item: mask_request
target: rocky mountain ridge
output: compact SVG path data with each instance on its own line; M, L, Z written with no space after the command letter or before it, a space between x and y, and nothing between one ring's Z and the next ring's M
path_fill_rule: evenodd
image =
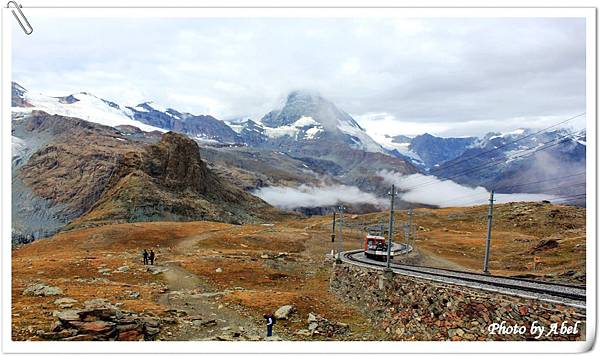
M199 147L195 141L183 135L171 132L165 133L159 138L152 135L136 137L129 132L88 122L83 120L33 111L30 116L13 121L13 135L23 147L21 156L13 157L13 241L26 241L49 235L61 229L117 222L168 220L178 221L195 220L209 220L233 223L257 222L276 217L280 213L265 202L223 180L212 172L200 157Z

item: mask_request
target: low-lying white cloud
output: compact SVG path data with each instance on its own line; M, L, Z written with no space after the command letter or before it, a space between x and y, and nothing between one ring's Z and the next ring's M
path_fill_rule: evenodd
M388 203L386 199L380 198L371 193L365 192L354 186L338 185L317 186L301 185L297 187L264 187L256 190L252 193L270 204L280 208L289 210L301 207L310 207L329 206L341 203L352 204L369 204L381 207L387 207Z
M450 180L442 180L434 176L428 176L420 174L404 175L394 172L383 170L377 173L386 183L395 185L400 190L404 191L398 196L403 200L409 202L440 206L440 207L461 206L470 206L487 204L489 197L489 191L483 187L467 187ZM494 194L495 203L502 203L522 201L532 201L551 200L556 198L556 196L545 194L538 194L517 193L513 194Z

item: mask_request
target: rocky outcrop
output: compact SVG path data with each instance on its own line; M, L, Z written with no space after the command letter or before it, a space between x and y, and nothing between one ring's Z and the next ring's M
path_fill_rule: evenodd
M208 220L232 223L253 223L276 217L278 212L262 200L221 180L211 171L201 159L198 146L194 140L180 134L171 132L163 134L160 143L145 146L145 150L129 152L123 156L118 167L107 184L108 188L88 213L73 223L78 226L93 224L99 221L145 221L168 220L184 221L193 220Z
M112 340L123 341L154 340L160 331L161 319L154 317L121 310L102 298L97 300L86 301L84 309L73 309L65 311L56 311L52 314L56 317L56 321L52 326L50 331L41 331L37 333L42 339L51 340L76 341L102 341Z
M585 310L543 301L522 298L446 284L396 274L385 276L380 272L347 264L335 265L330 286L332 292L363 310L375 325L385 331L391 340L452 340L456 341L467 340L585 340L585 327L586 315ZM531 332L533 323L545 327L545 333L538 339ZM560 331L562 325L573 328L570 333L547 334L554 325ZM508 332L508 326L522 327L523 333ZM493 332L494 327L504 325L506 333L500 333L499 329Z

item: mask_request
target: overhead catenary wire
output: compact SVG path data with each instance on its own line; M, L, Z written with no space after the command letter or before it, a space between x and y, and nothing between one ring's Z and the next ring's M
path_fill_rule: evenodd
M508 186L504 186L495 190L501 189L518 187L533 184L552 181L561 180L566 178L570 178L581 175L586 173L581 171L580 173L558 177L554 177L554 178L523 183L516 185ZM461 201L471 197L480 197L484 198L490 193L487 189L484 191L475 193L451 198L440 202L435 205L439 205L437 206L443 205L448 202L457 201ZM583 182L572 186L577 186L587 184ZM542 192L535 192L538 194L545 193L544 191ZM553 187L555 188L550 188L550 190L558 188L559 187ZM560 187L565 187L569 185L565 185ZM501 192L497 194L502 194Z
M417 188L441 183L447 180L484 169L499 165L505 163L509 159L515 159L529 156L538 152L555 146L562 143L565 138L579 135L586 130L584 129L567 135L563 135L554 139L543 143L536 148L528 151L515 153L514 155L508 155L500 159L477 166L449 177L444 177L444 180L441 180L437 177L433 176L431 181L422 183L411 187L402 187L403 190L413 190Z
M569 196L561 197L554 199L551 200L554 201L559 201L566 200L564 201L577 200L578 198L582 198L586 197L586 193L580 193L582 194L577 194Z
M581 172L570 175L558 177L531 182L516 184L517 185L504 186L496 187L497 191L506 189L510 189L518 187L520 187L533 184L543 183L552 181L557 180L561 180L565 178L573 177L581 175L585 175L587 173L584 171L582 172Z
M585 186L586 184L586 182L582 182L578 183L572 184L567 184L550 188L546 189L545 190L540 192L535 192L538 193L547 193L554 190L565 188L574 187Z
M530 134L524 136L517 139L496 147L492 149L470 156L464 158L451 164L447 165L443 165L437 168L432 169L427 173L429 173L444 169L448 169L450 167L455 166L463 162L469 161L473 159L481 156L501 149L521 141L539 134L548 130L580 117L586 114L586 111L577 115L571 117L565 120Z
M513 144L534 136L553 128L580 117L586 114L586 111L577 115L570 117L567 119L547 127L530 134L528 134L515 140L510 141L505 144L495 147L492 149L473 155L464 158L458 161L452 163L448 165L442 166L429 170L428 173L436 172L443 169L447 169L451 167L455 166L459 164L487 154L501 149L509 146ZM582 132L586 132L583 128ZM437 177L431 175L431 177ZM409 188L409 190L413 188Z
M578 135L586 130L582 130L577 132L566 135L561 136L552 140L544 142L536 148L534 149L522 152L518 152L512 155L507 155L501 159L479 165L462 172L449 177L442 177L445 179L440 181L440 177L434 176L427 176L433 179L429 181L414 186L402 189L407 190L411 190L423 186L427 186L433 184L437 184L453 178L484 169L490 167L505 163L507 159L515 159L525 157L535 153L555 146L562 143L562 140L566 138ZM559 141L551 145L549 145L555 141Z
M434 204L438 206L447 205L446 203L455 202L460 202L460 204L479 203L475 200L481 199L481 204L485 204L485 198L489 195L489 191L485 191L473 194L466 195L445 200ZM532 193L524 193L527 194L546 194L550 195L552 190L569 186L568 184L564 186L556 187L543 191ZM587 184L583 183L579 183L571 186L575 187ZM556 200L562 198L560 195L556 198L550 198L550 200ZM503 193L506 194L512 194L510 193ZM502 193L496 195L502 195ZM469 200L468 198L474 198Z

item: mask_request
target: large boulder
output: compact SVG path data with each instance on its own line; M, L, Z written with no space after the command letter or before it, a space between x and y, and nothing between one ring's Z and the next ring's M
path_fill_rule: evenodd
M284 320L288 319L295 309L296 308L292 305L284 305L279 308L275 311L274 315L276 319Z

